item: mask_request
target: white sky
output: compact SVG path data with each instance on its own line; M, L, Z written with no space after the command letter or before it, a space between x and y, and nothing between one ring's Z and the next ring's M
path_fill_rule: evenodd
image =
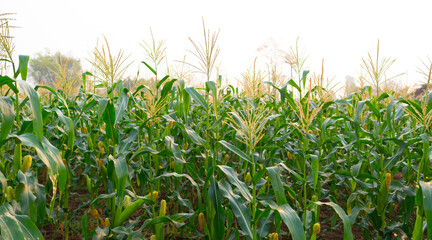
M420 65L420 60L432 55L432 1L347 1L320 0L316 1L250 1L222 0L214 1L200 0L170 1L166 0L140 1L126 0L122 1L80 0L69 1L51 0L0 0L1 12L17 12L15 24L21 28L13 30L17 54L26 54L31 56L47 48L54 52L58 50L82 59L83 64L102 33L108 38L111 47L116 53L120 47L135 61L128 73L135 76L140 61L145 59L144 51L139 44L142 40L150 40L149 28L151 27L156 39L166 39L168 61L181 60L187 49L192 49L188 37L200 42L202 38L202 17L204 17L207 27L214 31L220 29L219 44L221 51L219 59L228 78L233 81L252 64L257 53L257 48L270 38L274 38L282 50L288 51L298 36L300 45L304 47L309 56L307 64L312 71L320 71L321 59L325 58L325 72L330 76L334 76L336 81L344 82L347 75L357 76L360 72L361 57L366 57L368 52L375 53L377 40L380 39L381 56L396 57L397 61L391 69L391 73L398 74L404 72L409 72L401 80L418 81L420 77L415 68ZM140 69L144 72L144 67L141 63ZM195 60L189 55L188 61Z

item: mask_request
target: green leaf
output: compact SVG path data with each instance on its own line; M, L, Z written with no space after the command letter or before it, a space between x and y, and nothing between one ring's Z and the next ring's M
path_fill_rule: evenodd
M19 93L19 91L15 86L13 83L15 82L15 80L7 76L0 76L0 87L2 87L4 85L8 85L11 90L15 93Z
M182 227L185 224L181 222L183 222L192 217L194 215L190 213L182 213L178 214L175 214L171 216L164 216L156 217L151 220L145 222L143 226L145 227L149 227L153 226L157 224L164 223L171 223L178 228Z
M143 63L146 67L147 65L147 68L151 70L155 76L156 75L157 75L156 71L149 65L144 61L140 62Z
M270 226L274 220L274 215L272 210L270 209L272 208L268 208L261 214L259 224L257 231L257 233L260 237L264 238L267 237L269 232Z
M0 146L2 146L4 141L7 137L11 129L12 129L15 117L15 112L13 103L10 97L3 96L5 97L0 97L0 112L2 117L1 121L0 130Z
M419 212L417 211L416 215L416 219L412 236L412 240L423 240L423 218Z
M85 92L86 92L86 88L87 84L86 85L87 77L88 76L94 77L93 76L93 74L87 71L83 73L82 74L82 84L84 91Z
M7 189L7 180L3 173L0 170L0 181L3 194L6 193Z
M19 55L19 64L18 69L14 76L14 78L17 78L20 73L21 75L21 79L25 81L27 77L28 65L28 64L30 57L26 55Z
M22 144L26 146L35 148L36 152L39 157L47 167L49 176L53 184L56 185L58 180L59 186L61 192L66 188L67 173L66 168L61 158L59 150L55 147L44 137L42 142L39 141L37 137L32 134L26 133L21 135L10 135L10 137L16 138L20 140Z
M420 185L422 189L423 201L424 210L425 214L426 217L428 238L431 238L432 234L432 181L430 182L426 182L420 181Z
M69 107L67 102L66 99L64 99L62 95L57 92L57 91L50 87L46 86L41 86L39 85L35 87L35 90L38 90L40 88L45 89L49 91L57 97L63 104L66 109L67 109L69 115Z
M355 114L354 123L356 123L358 126L359 122L359 121L361 113L363 110L365 103L365 101L362 101L358 102Z
M218 186L216 183L213 175L214 167L211 167L208 172L208 176L205 182L210 181L210 185L208 191L208 195L210 199L211 205L213 207L214 213L214 218L210 219L211 228L212 234L211 234L214 239L223 239L224 235L225 226L224 211L225 211L222 207L222 201L219 190Z
M156 89L160 89L159 88L167 79L169 79L169 75L166 75L165 77L158 81L156 85Z
M229 143L224 140L222 140L218 142L222 144L222 145L230 150L238 156L243 159L252 164L254 164L253 163L248 155L235 146Z
M109 101L109 99L106 98L100 99L97 101L98 108L98 112L97 117L98 115L98 122L101 117L102 117L103 113L104 113Z
M292 240L305 240L306 238L303 228L302 222L297 214L289 205L290 204L284 204L286 205L279 206L274 210L278 211L283 221L287 226L292 236Z
M193 100L205 109L207 110L208 108L208 106L203 97L200 93L196 91L196 89L192 87L187 87L189 88L185 88L185 90L193 99Z
M120 142L118 149L118 153L122 154L125 156L126 156L130 153L132 149L134 150L134 154L136 149L133 148L132 147L134 143L136 143L135 141L138 136L139 131L138 130L136 127L135 129L133 129L128 133L127 138L123 138Z
M182 91L183 108L185 119L187 115L188 117L188 115L190 108L189 109L190 105L190 96L188 92L184 89Z
M74 145L75 138L75 134L74 125L72 119L64 115L59 109L55 108L53 108L53 109L56 113L60 121L65 125L65 129L67 133L68 144L68 148L71 150L73 149Z
M310 157L311 157L311 161L312 171L313 179L314 189L318 188L317 187L319 174L319 165L318 156L316 155L311 154Z
M402 154L404 150L406 145L407 145L407 142L402 142L400 145L398 150L394 156L388 160L384 162L384 170L388 170L394 167L395 164Z
M37 223L39 226L43 224L44 222L46 211L46 200L45 185L40 184L36 183L36 191L35 191L37 199L36 205L37 207Z
M300 92L301 92L301 89L296 82L291 79L288 81L288 84L295 88L296 89Z
M185 127L186 132L190 138L195 144L203 146L204 144L205 146L205 140L200 137L195 131L189 128Z
M173 138L169 136L166 136L165 139L166 144L168 149L170 149L173 154L175 161L179 163L186 163L186 162L181 154L180 148L179 148L178 144L175 143Z
M223 196L229 200L231 208L233 212L236 217L239 224L242 230L246 235L247 239L252 239L253 235L251 227L252 224L251 219L248 208L243 202L239 196L235 194L234 193L231 187L227 181L223 179L218 184L220 189Z
M339 216L342 219L344 227L344 240L353 240L352 228L352 224L350 218L340 206L335 203L331 202L316 202L316 204L320 205L324 205L331 206Z
M115 125L118 125L119 121L120 122L124 115L128 105L129 99L128 93L128 89L125 88L121 93L116 103L115 110Z
M121 225L124 221L128 219L130 215L131 215L135 212L140 209L143 204L147 202L147 203L151 204L152 202L151 200L145 199L138 199L135 201L130 205L122 211L119 217L115 219L116 223L115 222L113 227L115 227Z
M241 194L247 202L251 202L252 200L252 196L246 184L243 182L239 180L233 168L230 167L225 165L218 165L219 168L224 172L228 179L230 183L237 187Z
M308 75L310 71L308 70L304 70L302 74L302 78L301 81L303 84L303 88L305 88L307 78L307 74Z
M281 174L280 175L280 170L278 166L274 166L272 167L268 167L267 170L271 179L272 188L273 188L277 203L279 204L277 205L283 205L287 203L286 197L285 196L285 192L283 186L283 184L280 178Z
M177 82L177 79L173 79L169 81L163 86L163 88L161 92L160 99L158 100L162 101L166 101L167 100L166 98L171 91L172 89L173 84L174 84L176 80Z
M168 177L173 177L180 178L184 177L187 178L196 189L197 193L198 201L199 201L198 205L200 206L201 205L200 200L201 202L201 192L200 187L196 182L190 175L186 174L181 174L174 172L168 173L166 172L161 175L157 176L159 177L154 178L154 180L161 178Z
M286 170L300 181L303 183L305 182L305 179L304 178L299 175L301 174L299 174L285 165L284 163L277 164L280 166L284 169Z
M379 119L381 119L381 114L379 110L378 110L374 104L369 101L366 101L365 104L371 109L375 116Z
M22 239L26 239L30 240L33 239L37 240L40 239L44 239L41 233L34 223L30 219L29 217L22 215L16 215L11 206L7 203L0 207L0 223L1 235L3 239L9 240Z
M103 113L103 119L106 125L106 132L108 137L116 144L118 144L119 138L117 129L115 126L115 110L113 104L109 101Z
M123 198L123 194L125 190L128 174L127 164L124 156L120 154L117 158L112 158L114 157L110 156L110 160L112 160L114 164L114 167L116 175L116 189L120 200L121 199Z
M185 177L190 181L193 186L197 187L198 191L199 190L199 186L193 178L187 174L179 174L175 172L171 172L169 173L162 173L164 174L157 176L159 177L154 178L154 180L165 177L175 177L180 178Z
M18 171L18 180L21 184L18 186L16 192L19 197L20 201L21 212L30 217L30 219L34 222L36 222L37 210L35 203L36 197L33 193L36 189L36 176L31 172L27 171L26 173L22 173L21 171L22 170Z
M85 212L81 219L81 227L84 240L88 240L88 232L87 234L88 223L87 218L88 220L87 213L88 212Z
M21 92L28 96L30 100L30 106L33 116L33 126L35 134L38 138L41 142L42 141L43 133L43 121L41 107L40 101L37 93L27 82L20 80L16 80L17 83L20 91Z
M143 147L135 152L130 159L131 160L132 160L141 155L146 153L150 153L154 155L161 156L170 156L172 152L171 152L168 150L160 151L160 152L149 147Z

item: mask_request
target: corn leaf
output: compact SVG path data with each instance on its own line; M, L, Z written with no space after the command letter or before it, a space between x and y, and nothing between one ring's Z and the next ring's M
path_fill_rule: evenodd
M36 176L31 172L27 171L26 173L22 173L21 171L18 171L18 181L21 183L17 188L16 192L19 197L21 210L23 214L27 215L33 222L36 222L37 210L37 208L35 204L36 197L33 193L36 189Z
M115 122L114 120L115 125L118 125L119 121L120 122L124 115L128 105L129 99L128 92L129 91L125 88L120 94L115 106Z
M223 196L229 200L232 211L233 211L242 230L246 235L247 239L252 239L253 233L252 235L251 222L251 218L249 214L249 211L247 207L243 202L240 197L233 192L231 187L227 181L225 180L221 180L218 185L220 189Z
M106 125L106 130L107 136L114 142L112 143L118 144L119 138L117 129L115 126L115 110L113 105L110 100L109 100L103 113L103 119Z
M0 146L2 145L4 141L7 137L11 130L14 122L15 116L14 106L12 101L9 97L3 96L5 97L0 97L0 111L2 118L1 124L0 127Z
M218 165L219 168L224 172L228 179L231 184L237 187L241 194L247 202L251 202L252 200L252 196L246 184L243 182L239 180L233 168L230 167L225 165Z
M432 238L432 182L426 182L420 181L420 185L422 189L423 199L423 205L426 218L427 226L427 232L428 238Z
M219 141L222 145L230 150L238 156L243 159L250 163L252 163L252 162L249 156L245 153L235 146L229 143L224 140Z
M283 186L283 184L280 177L280 171L279 166L274 166L272 167L268 167L267 170L271 179L272 188L273 188L277 203L279 204L277 205L283 205L287 203L286 197L285 196L285 192Z
M44 239L41 233L34 223L30 219L29 217L22 215L17 215L13 210L11 206L7 203L0 207L0 226L2 238L6 240L25 239L31 240L33 239L37 240L40 239Z
M205 109L207 110L208 108L207 102L205 101L203 97L200 93L196 91L196 89L192 87L187 87L189 88L185 88L185 90L193 99L193 100Z
M351 219L350 218L340 206L335 203L331 202L316 202L316 204L320 205L324 205L331 206L339 216L342 219L344 228L344 240L353 240L352 227Z
M17 81L20 92L21 92L28 96L30 100L30 107L32 112L33 118L33 126L35 134L39 140L40 141L42 141L43 133L43 121L41 107L40 101L37 93L27 82L20 80L16 80L16 83Z
M287 226L292 236L292 240L305 240L306 238L303 228L303 225L299 217L295 211L288 205L290 204L283 204L285 205L278 206L274 209L278 211L283 221Z
M64 190L66 186L67 175L66 168L61 158L59 150L55 147L44 137L42 142L38 140L38 138L32 134L27 133L20 135L10 135L10 137L16 138L21 141L23 145L35 148L36 151L39 157L47 167L49 176L54 186L58 180L60 192Z

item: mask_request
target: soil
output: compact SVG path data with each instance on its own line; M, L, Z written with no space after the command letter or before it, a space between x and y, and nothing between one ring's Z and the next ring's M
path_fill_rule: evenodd
M83 237L81 227L81 217L87 209L85 208L80 210L76 213L75 217L69 220L69 240L81 240ZM69 207L71 213L76 210L83 201L83 199L90 199L89 194L86 190L79 188L70 188ZM61 240L64 239L64 231L63 226L59 226L56 231L56 225L49 223L47 223L42 227L41 232L45 239ZM50 199L47 200L50 201Z
M344 233L343 224L341 224L336 228L331 228L331 222L329 221L324 221L332 218L332 216L336 214L332 208L327 206L324 206L320 208L320 215L321 229L321 233L318 235L319 239L339 240L343 240L344 238ZM352 234L353 232L354 239L363 239L362 234L362 230L359 226L353 225L352 230Z
M331 207L323 206L320 213L321 233L318 235L319 239L343 240L344 232L343 226L341 223L337 228L332 228L330 220L335 213ZM81 230L81 217L87 209L85 208L79 210L74 218L70 219L69 235L69 239L74 240L81 240L83 237ZM72 212L76 210L82 202L82 199L89 199L88 193L86 189L78 188L72 188L70 194L69 202L70 212ZM42 227L41 231L45 239L61 240L64 239L64 231L60 225L56 232L56 226L53 224L46 224ZM362 239L362 229L354 225L352 230L355 239ZM143 212L138 212L133 215L145 214ZM280 239L283 239L283 236L280 236ZM94 225L92 229L96 228ZM285 229L286 232L289 229ZM87 231L91 231L90 229Z

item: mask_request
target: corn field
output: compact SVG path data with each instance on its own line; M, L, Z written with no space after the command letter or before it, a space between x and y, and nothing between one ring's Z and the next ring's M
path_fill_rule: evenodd
M340 232L339 239L430 239L432 235L432 185L431 152L432 94L427 94L414 100L383 93L377 94L369 86L342 99L329 98L325 88L311 85L308 71L301 72L297 80L291 79L281 87L267 81L260 84L271 90L258 96L245 94L232 85L223 86L221 80L205 79L205 88L199 89L186 85L185 80L159 76L156 68L142 62L155 76L153 86L141 85L132 90L125 88L115 72L102 87L107 93L98 95L86 88L86 79L96 73L83 73L83 83L75 95L68 97L62 91L44 86L33 87L26 81L29 56L18 56L18 64L7 54L3 60L12 70L12 74L0 76L1 95L0 100L0 229L2 239L217 239L331 239L330 232ZM156 65L161 58L155 55L153 59ZM104 51L99 53L102 60Z

